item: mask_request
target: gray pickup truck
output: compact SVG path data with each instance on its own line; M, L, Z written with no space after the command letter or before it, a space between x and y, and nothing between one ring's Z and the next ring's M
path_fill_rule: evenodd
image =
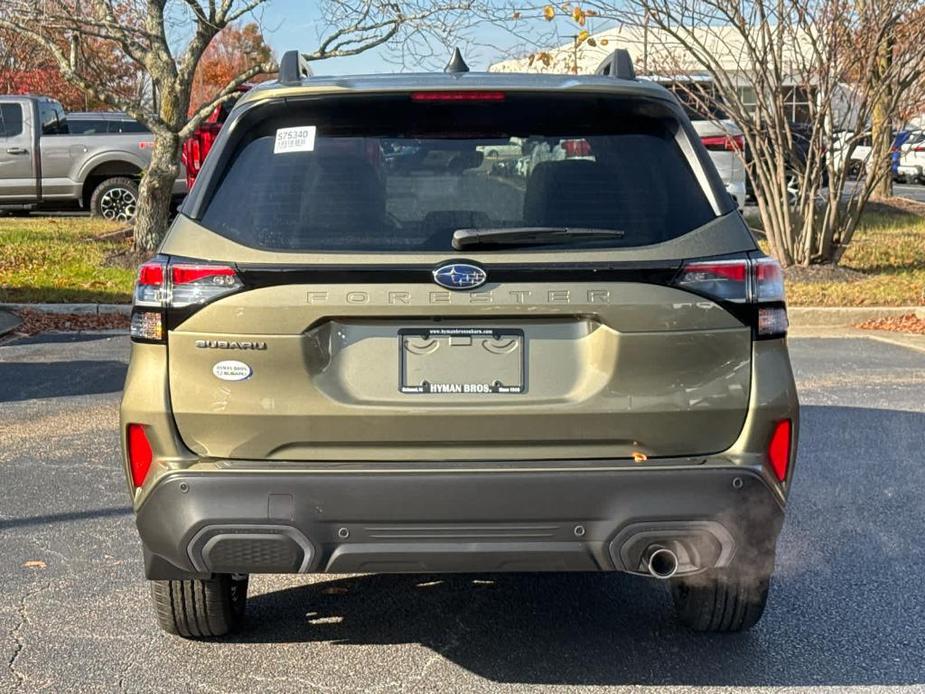
M0 212L25 212L33 210L79 208L112 220L129 221L135 216L139 181L150 160L154 137L136 122L121 114L82 114L74 116L75 127L70 129L67 116L58 101L42 96L0 96ZM173 189L177 198L186 194L185 176L182 171ZM95 127L85 127L91 119Z

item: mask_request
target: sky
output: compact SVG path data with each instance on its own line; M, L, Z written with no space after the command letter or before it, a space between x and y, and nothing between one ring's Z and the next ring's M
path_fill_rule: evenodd
M317 46L323 25L317 2L313 0L268 0L259 17L267 41L278 57L287 50L296 49L311 51ZM504 30L488 25L481 25L472 33L479 45L461 46L466 60L472 70L486 70L490 64L513 54L519 55L532 50L523 41ZM316 74L355 74L398 71L401 67L393 61L388 61L387 50L377 49L355 56L315 62L311 67ZM548 31L547 27L537 26L535 31ZM421 66L427 72L436 66ZM529 33L529 25L525 23L523 28ZM450 54L449 49L446 56L448 61Z

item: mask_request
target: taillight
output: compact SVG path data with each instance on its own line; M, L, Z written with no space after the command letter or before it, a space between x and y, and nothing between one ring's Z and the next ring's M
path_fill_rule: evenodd
M591 155L591 147L589 142L585 139L568 139L561 142L567 158L580 157L586 157Z
M487 91L461 90L459 91L431 91L415 92L411 93L411 100L417 102L463 102L468 101L497 102L505 100L505 93L500 91Z
M182 159L183 163L186 168L186 175L188 187L192 187L221 128L221 123L203 123L183 146Z
M740 135L720 135L718 136L707 136L701 137L701 141L705 148L710 151L744 151L744 136Z
M692 290L719 300L738 302L745 302L748 298L748 287L747 282L749 262L746 258L734 260L704 261L689 262L684 265L675 283L679 287Z
M229 266L205 264L177 264L169 266L171 282L169 306L179 308L200 304L204 304L241 288L243 285L234 268Z
M135 305L148 306L161 306L164 298L163 294L165 286L165 264L157 261L151 261L140 266L135 288L134 301Z
M142 424L128 424L126 434L127 452L133 485L136 489L142 485L149 471L153 458L152 449Z
M782 420L776 424L771 437L768 448L768 458L772 469L778 480L782 482L786 479L789 466L792 437L792 426L790 420Z
M233 266L208 263L169 263L164 259L155 259L140 267L135 289L130 332L132 339L139 342L164 342L166 338L166 318L171 310L179 309L188 314L191 307L201 306L221 297L239 290L244 286Z
M202 159L200 141L197 135L190 139L190 154L188 166L198 173L201 167Z
M740 306L734 313L746 317L755 329L756 336L762 339L782 337L786 334L789 326L785 302L783 272L777 261L769 257L692 261L684 264L674 282L675 286L702 295L719 302Z

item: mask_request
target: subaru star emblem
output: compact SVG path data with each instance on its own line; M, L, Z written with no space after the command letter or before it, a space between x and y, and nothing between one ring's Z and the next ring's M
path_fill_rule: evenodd
M472 289L480 286L485 283L487 276L484 270L474 265L463 263L454 263L441 266L433 271L434 281L441 286L451 289Z

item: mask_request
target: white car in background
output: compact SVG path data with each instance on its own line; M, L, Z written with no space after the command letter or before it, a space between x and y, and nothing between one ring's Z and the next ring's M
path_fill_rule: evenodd
M719 174L728 193L735 199L740 210L745 207L747 198L747 173L743 158L745 150L743 133L717 104L718 98L714 92L708 96L709 104L697 103L692 93L699 90L707 93L712 91L712 84L709 79L686 76L682 78L647 77L642 78L657 82L674 93L683 107L703 145L707 150Z
M899 161L894 172L898 180L905 182L917 182L925 184L925 132L912 132L909 137L900 147Z
M510 138L510 141L506 141L500 140L496 143L485 145L480 145L476 147L476 151L481 152L485 159L494 160L501 158L505 159L516 158L522 156L522 143L520 138Z
M742 157L744 150L744 138L741 131L731 120L725 119L717 121L691 118L691 122L717 169L727 191L735 199L740 210L745 207L747 194L747 173Z
M856 134L850 131L836 133L834 146L831 151L832 160L836 170L841 170L844 165L852 139L854 140L854 146L850 153L850 160L848 164L848 174L852 177L858 177L865 171L872 151L870 132Z

